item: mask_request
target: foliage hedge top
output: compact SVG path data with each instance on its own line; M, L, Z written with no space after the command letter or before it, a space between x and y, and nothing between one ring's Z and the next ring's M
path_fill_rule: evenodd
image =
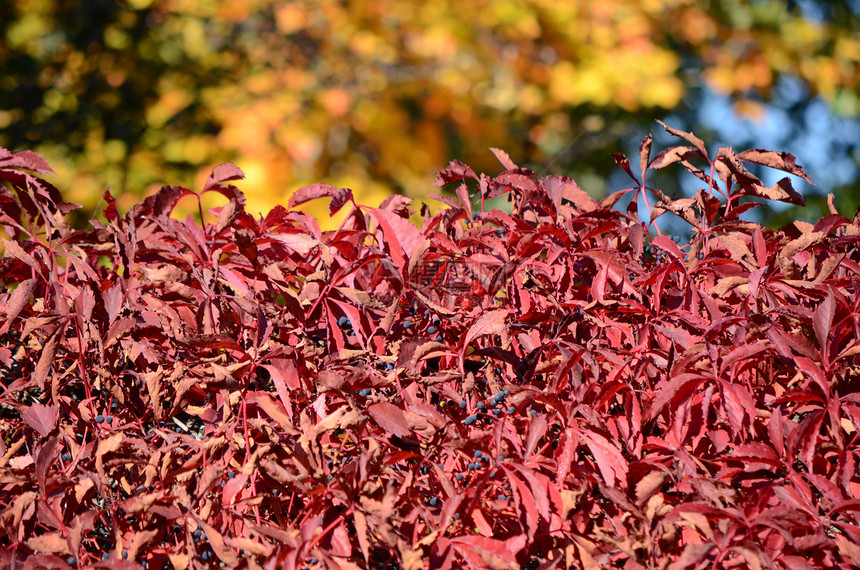
M739 218L755 205L746 195L802 203L787 179L768 188L746 168L752 162L806 177L790 154L722 148L711 158L699 138L666 127L685 143L652 156L650 134L641 145L641 172L679 163L704 182L694 198L673 200L635 176L624 156L615 158L636 183L630 188L596 202L567 177L538 177L495 150L506 171L491 178L455 161L438 175L437 184L458 186L438 215L421 208L422 228L410 224L410 200L394 195L377 208L354 204L350 190L319 184L299 190L288 205L257 219L245 211L242 193L229 183L243 174L231 163L217 167L203 189L229 198L206 226L169 217L178 200L195 192L168 186L121 216L107 192L106 222L93 221L90 230L72 230L63 219L72 207L40 176L50 169L37 154L0 151L0 222L13 239L4 241L0 327L3 392L0 398L0 559L3 567L231 567L450 568L619 567L630 568L798 568L860 565L860 447L858 222L833 212L814 225L798 222L774 232ZM291 207L322 196L331 200L331 210L352 209L339 230L322 233L315 220ZM693 225L688 244L648 231L656 218L669 211ZM472 211L473 194L481 200L508 193L513 211ZM638 219L637 199L645 198L650 220Z

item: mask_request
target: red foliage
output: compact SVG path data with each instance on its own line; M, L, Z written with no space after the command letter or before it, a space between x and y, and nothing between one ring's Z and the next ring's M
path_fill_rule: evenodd
M455 161L436 180L460 186L436 216L422 208L423 228L410 225L410 200L395 195L376 209L355 204L350 191L320 184L301 190L294 203L324 196L352 212L338 231L322 232L312 217L279 207L257 220L246 212L241 191L225 183L243 176L233 164L217 167L204 187L230 199L205 226L169 217L188 189L168 186L121 216L107 192L106 224L93 220L91 230L72 230L63 219L72 206L37 175L48 167L37 154L0 152L0 222L10 235L0 269L0 356L3 390L0 400L0 566L168 567L332 568L582 568L843 567L860 564L860 358L858 308L860 222L831 213L814 225L797 222L777 233L739 218L757 203L740 200L747 195L800 203L788 180L767 188L743 164L754 162L806 178L790 154L721 148L713 159L694 135L668 129L691 145L671 148L651 159L651 136L641 144L641 171L679 163L704 182L696 197L674 200L647 185L618 157L636 186L596 202L567 177L539 178L494 149L506 171L492 179ZM653 220L668 211L693 225L689 244L652 232ZM509 193L514 212L472 211L470 187L484 198ZM637 197L650 198L651 221L637 218ZM613 208L626 196L633 199L624 212Z

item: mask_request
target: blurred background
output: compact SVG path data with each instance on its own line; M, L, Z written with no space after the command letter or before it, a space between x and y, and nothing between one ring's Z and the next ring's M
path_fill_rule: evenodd
M643 136L653 130L658 149L672 143L654 119L695 133L714 149L719 145L787 151L795 154L817 186L793 179L810 204L803 211L769 208L763 221L773 226L795 218L814 219L826 212L825 195L835 191L840 212L851 218L860 203L860 85L860 0L804 1L746 0L126 0L2 0L0 10L0 145L13 151L31 149L42 153L58 173L49 177L68 200L84 204L79 223L103 207L101 196L108 186L124 210L165 183L198 189L215 164L234 160L248 175L239 185L248 197L250 213L266 212L303 185L323 181L352 188L360 201L375 205L394 191L419 199L435 192L434 173L455 158L491 175L502 169L487 147L503 147L515 162L543 174L567 174L596 198L627 185L610 153L634 152ZM678 168L649 181L676 195L695 191L697 182ZM327 219L326 203L310 206L321 222ZM783 174L760 172L770 185Z

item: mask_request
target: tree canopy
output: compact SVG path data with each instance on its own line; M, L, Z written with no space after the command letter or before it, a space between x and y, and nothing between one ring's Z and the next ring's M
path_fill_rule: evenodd
M396 191L419 197L431 190L432 174L454 157L492 172L499 169L487 147L504 147L518 163L573 175L589 192L602 193L621 139L653 128L655 119L674 115L680 128L701 130L695 95L705 88L731 96L736 110L754 119L768 101L779 98L779 78L793 77L843 116L858 117L860 53L857 3L847 0L827 3L736 0L695 2L688 0L499 0L414 2L407 0L325 0L286 2L279 0L10 0L0 5L0 147L37 150L58 167L57 184L75 191L68 199L93 209L108 184L117 193L128 191L127 206L154 184L178 180L197 186L215 163L233 159L249 176L243 184L251 211L266 211L306 183L322 181L352 187L366 203Z

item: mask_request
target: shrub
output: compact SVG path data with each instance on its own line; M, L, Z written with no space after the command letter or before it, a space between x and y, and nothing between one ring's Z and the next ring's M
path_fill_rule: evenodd
M489 178L456 161L437 176L437 184L457 186L437 215L421 207L422 228L410 224L410 200L395 195L376 208L353 203L351 191L320 183L298 191L288 205L254 219L232 182L243 174L232 164L217 166L201 192L220 192L229 200L206 225L169 216L178 200L198 193L168 186L120 216L108 191L105 221L74 231L63 218L72 208L40 175L50 170L38 154L0 151L0 222L12 239L4 241L0 328L3 393L0 397L0 557L3 567L97 565L105 553L156 568L220 565L249 568L320 564L326 567L433 568L584 567L662 568L847 566L860 564L858 321L859 223L832 212L815 224L799 222L774 232L739 217L759 204L748 196L802 203L787 178L768 188L744 165L767 165L806 178L790 154L722 148L711 158L699 138L665 127L685 142L651 157L651 136L640 146L641 173L679 163L704 183L693 198L671 199L633 174L626 157L615 157L636 185L596 202L567 177L538 177L495 149L505 172ZM342 228L326 232L293 205L328 197L331 212L351 208ZM691 225L690 239L677 244L652 223L669 212ZM472 194L482 200L508 194L512 211L473 211ZM648 221L637 216L640 196L651 213Z

